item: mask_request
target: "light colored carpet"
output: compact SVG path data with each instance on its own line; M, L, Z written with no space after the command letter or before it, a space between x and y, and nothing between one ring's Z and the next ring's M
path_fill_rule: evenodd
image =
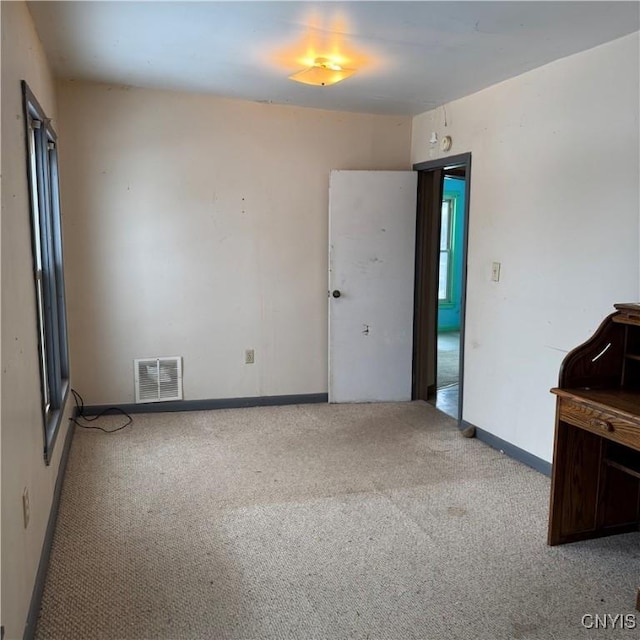
M373 405L314 405L135 416L133 427L114 435L75 431L37 633L37 639L186 639L240 640L283 639L493 640L594 638L580 625L582 615L590 613L631 613L640 565L640 533L551 548L545 546L549 479L478 442L461 438L453 421L423 402ZM597 632L597 637L639 637L636 632ZM116 417L105 419L103 425L118 425Z

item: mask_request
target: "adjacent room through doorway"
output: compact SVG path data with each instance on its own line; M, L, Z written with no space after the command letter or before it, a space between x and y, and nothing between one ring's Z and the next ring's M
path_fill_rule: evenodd
M440 223L439 273L438 284L437 333L436 378L436 408L454 417L458 418L460 396L459 392L461 368L460 363L460 337L463 273L463 252L465 228L465 203L466 175L465 166L449 169L445 169Z
M414 322L413 382L412 397L428 401L461 423L462 415L463 349L464 339L468 202L471 154L463 154L419 164L413 167L419 172L416 235L416 268Z

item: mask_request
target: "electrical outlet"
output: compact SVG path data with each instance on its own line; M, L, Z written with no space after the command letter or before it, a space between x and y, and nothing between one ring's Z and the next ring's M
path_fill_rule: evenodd
M28 488L24 487L22 498L23 510L23 516L24 528L26 529L28 526L30 518L30 504L29 493Z
M245 351L245 364L254 364L255 362L255 354L254 349L248 349L246 350Z
M491 280L494 282L499 282L500 280L501 263L499 262L493 262L492 265L491 276Z

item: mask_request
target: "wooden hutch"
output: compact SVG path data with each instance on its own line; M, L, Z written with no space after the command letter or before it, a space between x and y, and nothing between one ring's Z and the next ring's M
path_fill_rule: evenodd
M554 545L638 530L640 521L640 304L615 304L616 312L607 317L589 340L566 355L561 367L558 387L551 390L557 397L557 404L548 543ZM637 596L637 605L640 609L640 590Z

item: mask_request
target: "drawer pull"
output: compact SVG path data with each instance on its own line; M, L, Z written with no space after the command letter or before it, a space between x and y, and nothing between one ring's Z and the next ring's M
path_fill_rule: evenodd
M609 421L601 419L594 418L590 420L591 427L608 432L614 432L614 427Z

